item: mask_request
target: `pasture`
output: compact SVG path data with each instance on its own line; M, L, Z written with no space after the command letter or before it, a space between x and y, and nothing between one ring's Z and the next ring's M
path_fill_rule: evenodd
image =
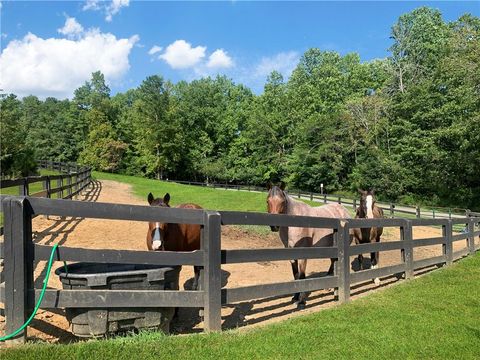
M146 194L151 191L159 195L168 192L172 195L171 205L193 200L206 208L232 210L244 209L265 212L266 204L266 194L202 188L130 177L100 173L94 173L97 179L85 194L85 201L92 201L143 205L147 204ZM35 242L46 245L56 242L65 246L98 249L146 250L145 236L147 229L146 223L133 221L85 219L77 218L60 218L39 216L33 222ZM242 302L222 307L223 329L233 329L239 327L251 327L287 319L300 314L312 313L335 305L333 293L327 290L322 290L311 293L305 311L299 313L290 302L290 295ZM280 282L292 279L289 261L260 261L247 264L231 264L222 266L222 286L231 287ZM281 248L282 246L277 234L271 233L269 228L265 226L246 227L224 226L222 230L222 249ZM41 339L54 342L68 343L74 339L68 331L68 323L61 312L49 311L41 311L29 331L30 339ZM201 331L203 324L193 309L182 308L179 319L174 325L173 332L182 334ZM317 278L325 274L329 266L329 260L310 260L308 278ZM441 244L415 248L415 259L420 259L440 255L442 251ZM398 250L382 252L381 266L391 266L401 263L401 254ZM414 227L414 238L427 238L441 235L441 229L422 227ZM352 287L352 298L361 297L375 288L371 282ZM193 274L191 267L185 266L181 273L180 286L187 288L191 286ZM383 242L398 240L400 236L398 228L386 228ZM381 288L386 287L397 281L397 277L388 277L383 280ZM35 271L36 279L45 271L45 262L40 262ZM59 288L58 278L52 277L49 283L50 288ZM455 245L457 250L463 246L457 241ZM351 264L355 268L355 260Z
M92 341L66 345L33 344L2 351L2 359L93 359L105 358L126 359L132 358L155 359L203 358L207 359L230 358L249 358L270 359L300 357L305 359L322 358L328 359L347 358L391 359L402 358L412 358L444 359L449 358L476 359L480 356L480 319L478 313L480 286L480 256L476 254L449 267L428 274L414 281L409 281L344 305L267 326L246 331L235 330L218 334L208 334L181 336L166 336L156 333L143 333L138 336L122 337L105 341Z

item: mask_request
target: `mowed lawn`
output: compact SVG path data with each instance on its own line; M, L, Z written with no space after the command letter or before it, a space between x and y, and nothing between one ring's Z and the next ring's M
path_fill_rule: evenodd
M477 253L453 265L354 301L346 305L341 305L309 315L297 317L280 323L248 330L234 330L223 333L189 335L185 336L167 336L156 333L144 333L137 336L118 337L110 340L95 340L66 345L32 344L4 350L0 353L2 360L13 359L208 359L351 359L480 359L480 257Z

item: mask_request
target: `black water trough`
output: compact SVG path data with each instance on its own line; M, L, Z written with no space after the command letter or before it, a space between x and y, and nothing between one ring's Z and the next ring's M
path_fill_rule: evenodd
M120 290L178 290L180 266L176 267L136 264L110 264L88 263L76 263L58 268L55 272L60 278L64 289L93 290L109 289ZM174 314L174 307L136 308L133 303L130 308L66 308L66 316L71 325L72 333L80 337L98 337L125 331L145 329L161 330L168 333L170 324Z

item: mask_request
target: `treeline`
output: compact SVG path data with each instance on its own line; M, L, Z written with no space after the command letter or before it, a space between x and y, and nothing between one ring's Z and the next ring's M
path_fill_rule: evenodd
M352 191L358 188L375 188L382 199L479 208L480 199L480 19L469 14L449 23L444 22L439 11L428 8L420 8L400 17L391 30L392 45L389 58L365 62L355 53L345 55L313 48L305 52L287 82L276 71L269 75L261 95L257 96L250 89L221 76L174 84L156 75L147 77L138 88L112 96L101 72L92 73L92 79L76 90L72 101L47 98L44 102L32 95L19 100L13 94L1 98L2 177L29 173L34 167L34 158L78 162L91 165L97 170L161 178L245 183L261 185L271 181L285 181L290 187L319 192L321 182L327 191Z

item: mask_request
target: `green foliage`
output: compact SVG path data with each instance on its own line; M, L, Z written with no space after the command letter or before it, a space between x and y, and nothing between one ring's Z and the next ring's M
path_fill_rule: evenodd
M288 186L318 192L322 183L327 192L355 191L357 187L374 188L383 200L397 201L401 198L427 203L480 209L480 149L480 18L467 14L452 22L445 22L438 10L421 7L399 17L391 29L391 57L362 63L357 53L341 54L312 47L304 53L289 79L274 71L267 77L263 93L257 96L244 86L222 76L172 84L157 75L147 77L139 87L111 96L102 73L94 72L90 80L76 90L74 99L62 101L50 98L43 101L31 96L20 101L11 96L2 98L2 174L11 175L28 172L33 157L67 161L81 161L102 170L160 178L203 181L237 182L261 185L271 182L286 181Z

